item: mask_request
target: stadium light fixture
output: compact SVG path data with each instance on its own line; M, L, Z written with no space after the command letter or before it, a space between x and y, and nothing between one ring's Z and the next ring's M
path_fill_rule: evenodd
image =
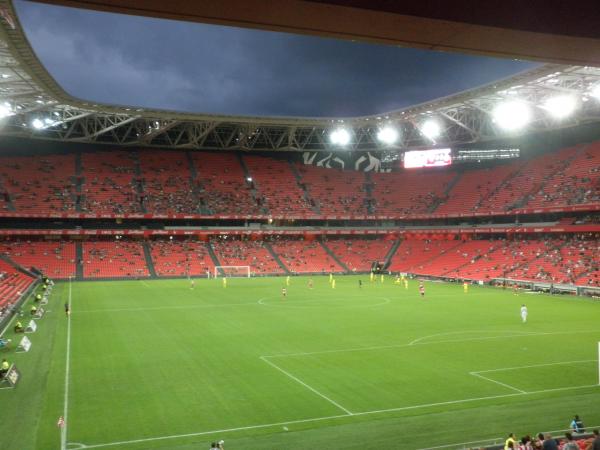
M246 179L247 182L251 183L253 181L252 177L248 176Z
M6 103L0 104L0 119L10 116L14 114L12 110L11 106L8 102L4 102Z
M562 119L572 114L575 110L577 106L577 102L576 98L572 95L559 95L548 98L544 103L542 107L555 119Z
M441 133L441 127L438 121L434 119L428 119L421 125L420 131L424 136L431 140L435 140Z
M35 129L42 129L44 126L44 122L38 118L35 118L31 123L32 127Z
M342 128L334 129L330 134L330 140L332 144L341 146L345 146L349 144L350 140L350 133L346 129Z
M399 135L397 129L391 126L385 126L378 131L377 137L379 141L386 145L390 145L394 144L397 140Z
M514 101L508 101L498 104L493 110L492 114L494 121L499 127L508 131L515 131L521 129L529 123L531 119L531 109L526 103L516 100Z

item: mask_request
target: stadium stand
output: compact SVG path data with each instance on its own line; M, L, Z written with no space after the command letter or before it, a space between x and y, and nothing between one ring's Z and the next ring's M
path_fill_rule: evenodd
M75 207L75 186L73 177L75 173L75 155L53 155L4 157L0 158L0 175L2 179L2 209L7 210L12 210L25 213L52 213L74 211Z
M402 172L382 173L371 173L372 187L372 205L374 213L383 215L398 214L425 214L433 211L439 202L446 197L446 190L456 177L456 173L452 171L431 171L425 172L419 171L415 172L407 170Z
M265 157L255 156L245 156L244 159L249 171L260 197L260 205L265 207L270 214L310 214L314 213L313 209L304 196L303 190L297 183L291 166L288 161L283 161Z
M109 213L117 214L142 212L141 202L136 184L137 175L136 164L136 156L133 152L119 151L101 152L85 153L81 154L82 166L82 200L81 208L83 212L98 213L98 214Z
M327 241L327 245L335 254L340 261L348 267L350 271L357 272L363 272L370 271L373 262L384 262L394 242L393 240L371 239L364 239L358 238L330 239Z
M329 169L298 164L297 169L301 177L300 181L306 188L308 194L312 200L314 205L322 212L324 211L330 214L368 214L365 190L365 181L364 174L354 171L344 171L337 169Z
M492 193L480 207L478 212L487 211L502 211L509 210L525 206L529 195L533 195L543 187L545 179L550 177L567 165L580 149L576 147L562 149L560 151L548 153L542 156L531 159L525 163L518 161L512 164L521 168L512 173L499 189Z
M258 275L273 274L283 274L284 271L270 253L265 247L263 241L258 241L234 239L222 239L218 238L212 240L210 244L222 266L250 266L250 271Z
M237 155L233 154L201 153L192 154L193 167L197 174L197 180L200 190L200 199L207 209L208 214L261 214L260 210L252 194L250 185L246 180L243 168Z
M47 276L54 279L67 279L76 274L76 266L75 245L73 242L62 240L48 240L17 239L15 240L6 240L0 242L0 253L4 254L23 267L28 268L34 267L42 272Z
M434 259L462 243L460 241L450 240L432 240L428 239L422 240L408 238L402 241L390 263L389 270L396 272L415 272L419 273L423 265L429 261Z
M140 160L141 178L143 192L142 196L145 209L147 213L162 214L195 213L199 213L199 201L191 184L192 180L188 159L186 153L173 151L146 151Z
M25 292L30 285L34 282L34 278L19 271L6 261L0 259L0 310L4 310L5 308L9 307L20 298L21 294Z
M527 205L531 207L538 207L594 203L600 201L600 143L597 142L588 146L564 167L559 170L546 180L545 185L533 195Z
M175 239L156 239L149 241L151 251L151 255L156 273L159 276L171 277L176 276L206 276L207 270L211 275L214 271L214 264L210 256L205 243L190 239L181 240Z
M86 278L136 277L149 277L149 272L145 260L142 244L136 241L116 240L91 240L83 243L83 273Z
M279 239L272 242L271 246L288 269L294 273L335 273L344 272L344 270L325 250L318 242L313 240L291 239Z

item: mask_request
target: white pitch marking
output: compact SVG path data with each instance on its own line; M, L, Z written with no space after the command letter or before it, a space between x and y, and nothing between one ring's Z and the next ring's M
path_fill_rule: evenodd
M507 338L530 337L553 335L582 334L589 333L600 333L600 330L586 330L584 331L554 332L543 332L527 334L501 335L497 336L476 337L472 338L444 340L427 342L420 342L413 344L396 344L367 347L359 347L345 348L333 350L326 350L310 352L286 353L270 355L263 355L269 358L292 356L304 356L320 354L336 353L360 351L364 351L384 349L410 347L420 345L430 345L444 343L455 343L486 340Z
M257 306L257 303L253 302L247 302L245 303L214 304L209 304L189 305L185 306L183 305L139 308L125 308L105 309L83 310L77 311L77 314L88 313L99 313L106 312L110 313L115 312L138 312L142 311L163 310L167 310L207 308L216 308L234 306Z
M147 287L150 288L151 286L143 280L140 280L141 284L142 284Z
M522 390L502 382L495 380L491 379L479 374L478 372L470 372L470 375L474 376L493 383L500 385L512 390L525 394L526 392Z
M352 413L351 415L347 414L297 420L267 424L256 425L226 429L199 432L176 435L171 435L125 441L88 445L83 448L88 449L140 443L145 442L200 436L210 434L218 434L223 433L281 426L294 424L305 423L336 419L393 412L430 407L440 406L486 400L511 397L525 396L557 391L564 391L600 387L598 384L593 385L573 386L561 388L533 391L525 393L515 393L484 397L450 401L437 403L417 405L395 408Z
M271 366L284 374L290 378L329 402L349 415L353 415L353 413L346 408L320 392L306 383L301 380L297 377L293 375L281 368L264 357L259 358Z
M64 425L61 430L61 450L66 450L67 440L68 416L68 403L69 387L70 365L70 351L71 329L71 317L70 313L67 317L67 335L66 358L65 380L64 395L64 408L63 413ZM72 279L70 276L69 281L68 303L69 311L71 310L72 290Z
M414 345L422 341L433 337L453 335L459 334L476 333L496 333L499 331L479 330L475 330L471 331L457 331L441 333L434 334L418 338L410 342L408 345ZM524 332L518 331L517 334L522 335L526 335L535 334L535 332Z
M567 361L551 363L548 363L532 365L513 367L501 368L485 370L478 371L470 373L481 373L494 372L512 370L530 368L550 366L557 365L571 364L582 363L593 362L597 362L597 360L579 360L577 361Z

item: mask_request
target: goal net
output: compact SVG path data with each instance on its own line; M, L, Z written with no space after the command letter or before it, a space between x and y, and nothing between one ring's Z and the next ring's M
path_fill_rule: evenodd
M228 278L239 277L245 277L249 278L251 275L250 266L215 266L214 275L215 278L224 277Z

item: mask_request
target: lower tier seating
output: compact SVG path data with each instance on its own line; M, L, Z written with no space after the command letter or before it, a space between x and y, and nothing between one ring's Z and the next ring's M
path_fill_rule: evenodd
M87 278L120 277L148 277L149 273L144 256L142 242L121 240L113 240L111 241L87 241L83 243L83 275Z
M34 281L34 278L18 270L10 264L3 260L0 260L0 312L4 311L14 304Z
M54 279L68 279L76 274L76 269L75 243L62 240L55 240L49 241L43 240L13 239L0 242L0 253L10 257L12 260L26 268L34 267L42 272L47 276Z
M195 240L157 239L149 242L154 267L155 271L158 276L172 277L177 276L206 276L207 272L212 275L214 272L214 263L210 257L206 243Z

